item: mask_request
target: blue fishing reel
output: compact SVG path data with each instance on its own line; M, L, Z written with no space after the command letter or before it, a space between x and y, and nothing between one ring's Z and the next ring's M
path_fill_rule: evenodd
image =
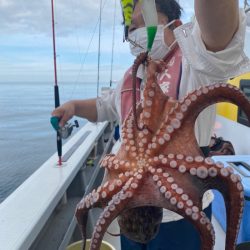
M54 129L58 132L60 137L62 138L60 139L66 139L70 136L72 132L74 127L78 128L79 126L79 124L77 120L74 121L74 124L68 123L66 123L64 127L61 128L59 125L60 119L61 118L57 117L53 116L55 117L51 117L50 121L52 126L53 126Z

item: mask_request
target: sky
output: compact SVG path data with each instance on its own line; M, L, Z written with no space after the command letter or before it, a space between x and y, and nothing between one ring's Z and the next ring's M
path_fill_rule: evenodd
M52 42L51 19L51 0L0 0L0 82L53 82L53 57ZM99 9L101 0L54 0L55 4L55 19L58 81L76 83L93 82L97 81L98 35ZM130 55L128 43L123 43L123 34L122 17L120 5L120 0L102 0L103 5L102 18L101 43L100 68L100 80L109 82L111 73L111 59L114 13L116 1L114 54L113 65L113 81L119 80L133 61L133 57ZM183 22L189 21L193 14L193 0L180 0L180 3L184 10L182 17Z

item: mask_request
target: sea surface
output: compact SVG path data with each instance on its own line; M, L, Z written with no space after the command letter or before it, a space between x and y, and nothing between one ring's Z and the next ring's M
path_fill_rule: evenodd
M0 203L18 187L52 155L56 152L56 135L50 123L51 112L54 108L54 90L53 83L0 83ZM61 83L59 87L60 93L61 104L71 99L77 99L94 98L97 94L97 88L96 84L87 84ZM87 121L83 119L78 119L81 128ZM99 85L108 87L109 83L104 83Z

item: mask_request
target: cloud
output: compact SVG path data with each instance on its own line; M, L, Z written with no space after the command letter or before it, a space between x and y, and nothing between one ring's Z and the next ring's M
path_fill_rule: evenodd
M0 0L0 65L1 69L0 74L0 81L6 80L25 80L29 81L45 79L46 81L53 78L52 36L51 25L51 0L26 0L22 1L14 0ZM59 73L59 78L63 80L67 80L79 78L80 82L87 79L95 79L97 65L98 36L99 6L100 0L54 0L55 5L56 39L57 56ZM133 58L129 54L128 44L122 42L123 35L122 18L121 10L119 1L117 0L102 0L103 5L102 20L101 45L101 70L103 77L108 78L110 73L111 54L112 48L112 30L115 1L117 5L115 36L114 78L119 79L132 62ZM183 9L182 19L184 23L189 21L194 13L194 0L180 0L179 2Z
M46 80L53 79L52 35L51 26L51 1L45 0L36 1L28 0L23 1L9 0L0 0L0 64L1 68L0 75L0 81L27 81ZM96 73L98 42L98 28L100 1L86 0L63 0L55 1L56 43L58 68L59 79L68 80L78 77L73 75L77 73L82 81L82 76L88 74L91 80ZM103 0L101 43L101 70L104 71L110 66L111 61L112 39L112 30L115 0ZM115 51L119 56L114 56L114 64L119 66L115 72L124 72L131 62L131 58L129 55L128 45L122 43L123 34L122 17L119 3L117 0L117 6L115 36ZM120 58L125 58L121 62ZM85 81L89 78L85 76Z
M51 1L45 0L36 1L28 0L23 1L9 0L1 0L0 5L0 34L18 33L27 34L45 34L49 36L51 35ZM92 26L97 22L99 13L99 5L100 1L86 0L82 1L76 0L62 0L58 1L54 1L55 13L55 18L58 36L65 36L74 32L76 28L82 31L91 29ZM114 7L114 0L104 0L103 3L104 7L103 12L104 21L103 25L107 27L112 27ZM120 14L120 23L122 19Z

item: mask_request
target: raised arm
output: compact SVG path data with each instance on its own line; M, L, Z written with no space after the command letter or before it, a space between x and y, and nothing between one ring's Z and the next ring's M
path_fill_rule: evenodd
M239 22L239 5L238 0L195 0L195 14L200 27L201 33L202 38L208 50L216 52L225 49L228 44L229 44L238 28Z

